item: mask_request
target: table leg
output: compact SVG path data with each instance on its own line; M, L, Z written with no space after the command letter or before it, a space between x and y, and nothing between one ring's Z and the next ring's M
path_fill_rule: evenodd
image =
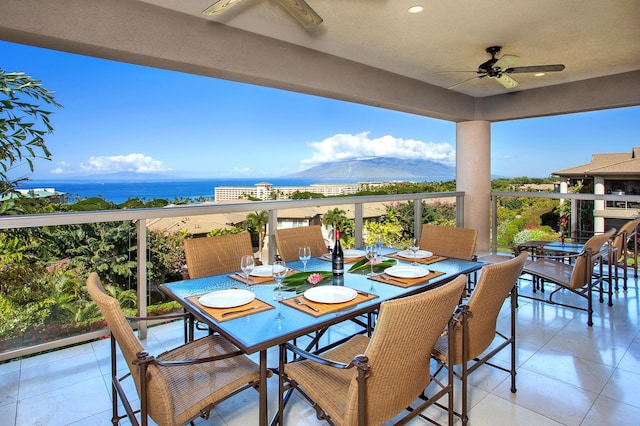
M259 426L266 426L268 423L268 415L267 396L268 392L267 385L267 350L262 350L259 357L260 375L259 400Z

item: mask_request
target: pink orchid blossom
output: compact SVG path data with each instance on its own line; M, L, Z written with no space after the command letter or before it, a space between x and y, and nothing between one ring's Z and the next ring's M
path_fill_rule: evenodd
M382 260L378 259L371 259L370 261L365 264L371 265L375 265L378 264L382 262Z
M312 273L307 279L307 280L310 284L314 285L318 283L324 279L323 275L318 273Z

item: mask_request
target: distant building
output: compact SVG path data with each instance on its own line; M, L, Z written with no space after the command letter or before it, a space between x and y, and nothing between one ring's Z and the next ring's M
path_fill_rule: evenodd
M243 198L254 198L262 200L277 199L285 199L297 192L309 192L321 194L328 197L332 196L354 194L360 189L360 184L313 184L309 186L279 186L275 187L271 184L266 182L261 182L251 186L223 186L215 187L214 191L215 201L235 200Z
M65 194L59 191L55 191L55 188L35 188L31 189L19 189L16 191L26 198L42 199L43 198L50 198L52 202L59 203L63 202ZM0 201L4 201L9 199L13 199L19 197L15 194L9 194L0 197Z
M552 174L561 177L560 192L566 194L571 186L584 181L593 181L594 194L633 195L640 195L640 147L634 147L630 153L592 154L592 162L553 172ZM618 228L629 219L637 217L640 213L640 202L614 201L601 201L595 200L593 214L593 229L596 234L612 227Z

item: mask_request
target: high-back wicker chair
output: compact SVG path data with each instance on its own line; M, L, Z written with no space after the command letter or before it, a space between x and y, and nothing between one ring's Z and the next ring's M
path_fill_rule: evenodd
M327 245L322 234L321 225L314 225L310 226L283 229L278 229L274 231L275 238L278 254L283 261L287 262L294 261L299 259L299 247L307 245L311 247L311 257L318 257L328 252Z
M607 277L603 272L603 263L608 261L615 262L608 257L617 255L614 248L610 246L611 251L605 245L616 234L616 229L612 228L607 232L595 235L586 242L581 252L575 255L562 254L558 256L537 256L535 260L525 266L523 271L545 282L550 282L559 286L551 292L545 302L581 310L587 311L588 315L587 323L589 327L593 325L592 318L593 314L592 299L593 288L597 287L599 294L599 302L604 302L604 283L608 281L608 304L612 307L612 289L611 276ZM554 301L553 296L560 290L568 290L575 294L587 299L587 308ZM569 263L563 261L568 258L574 261ZM593 270L596 266L600 267L597 273Z
M106 293L96 273L91 273L87 280L88 292L101 311L110 329L111 334L112 424L127 416L134 425L140 424L135 415L139 410L133 410L121 382L130 375L118 376L116 341L128 366L138 394L134 401L139 398L140 404L139 414L142 425L147 425L149 416L157 425L182 425L198 417L207 418L211 409L218 403L250 387L257 387L259 383L259 367L231 343L219 335L204 337L154 357L147 353L135 335L121 309L117 300ZM119 397L127 414L119 415ZM139 321L146 318L134 318Z
M184 243L184 248L188 274L191 279L230 272L240 269L240 263L242 255L253 255L253 250L250 236L248 232L241 232L241 233L199 238L186 239Z
M617 277L618 267L622 268L623 272L623 290L627 289L628 272L629 262L629 256L630 252L629 247L630 242L633 246L631 251L632 261L632 265L634 269L634 277L638 278L638 264L637 260L638 254L638 243L637 239L638 235L638 226L640 226L640 218L636 218L628 221L622 226L613 239L612 246L615 250L616 255L616 259L612 262L616 268L616 277L615 288L618 289Z
M412 296L382 303L376 327L371 338L359 334L341 345L323 354L322 358L304 351L289 343L280 346L280 425L283 425L284 409L283 396L291 387L297 389L316 408L318 418L327 420L330 424L345 425L377 425L389 420L404 410L419 397L431 380L430 367L430 354L436 341L449 321L461 296L465 283L465 277L460 277L440 287ZM437 393L407 414L407 419L421 414L424 409L446 394L452 402L452 389L450 382ZM305 360L285 364L288 349ZM454 420L450 412L449 420Z
M450 371L452 365L461 365L462 399L462 410L460 414L463 425L468 422L468 375L490 359L494 355L506 347L511 346L511 365L509 369L489 364L511 374L511 392L516 392L516 365L515 356L517 289L517 282L527 258L527 253L523 253L518 256L507 261L485 266L481 271L479 280L467 304L462 307L458 320L453 329L449 329L449 335L453 334L454 340L454 350L450 352L451 342L446 336L442 336L437 342L433 353L436 360ZM504 335L496 330L498 315L506 299L511 294L511 329L510 336ZM497 335L501 341L489 351L485 353Z
M419 244L420 248L431 252L437 255L454 258L468 260L474 259L474 255L477 237L477 230L473 229L423 224Z

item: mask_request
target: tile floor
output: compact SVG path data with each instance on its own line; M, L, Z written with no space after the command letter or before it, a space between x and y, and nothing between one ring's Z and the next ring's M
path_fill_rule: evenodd
M638 425L640 417L640 398L637 391L640 380L640 303L637 280L629 279L629 290L615 293L613 307L596 303L593 328L586 327L586 313L520 297L517 315L518 332L517 355L517 394L510 393L508 374L485 365L470 377L470 425ZM109 340L103 340L21 360L0 364L0 425L110 425ZM248 390L216 407L208 421L198 420L197 425L234 425L243 426L256 424L257 392ZM151 353L157 353L181 343L182 331L180 324L169 324L152 328L144 344ZM287 410L286 419L290 425L319 425L312 410L301 398L294 398ZM497 326L505 332L509 329L510 317L508 306L504 306ZM270 379L270 411L274 413L276 407L277 381L275 377ZM522 279L520 294L531 294L529 281ZM334 337L348 331L348 324L333 330ZM498 360L506 365L509 358L507 353L497 354ZM274 351L269 353L270 366L278 361ZM421 419L416 419L410 424L429 424ZM433 415L442 418L442 413L433 411Z

